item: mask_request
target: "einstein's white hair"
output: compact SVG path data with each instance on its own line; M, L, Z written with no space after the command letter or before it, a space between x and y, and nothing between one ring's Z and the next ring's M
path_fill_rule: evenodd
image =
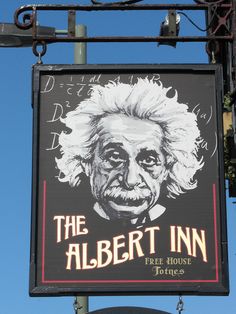
M200 132L197 125L197 118L194 112L188 112L188 106L178 102L178 96L176 90L174 97L170 98L166 96L171 87L167 88L163 87L162 82L139 78L137 83L133 85L128 84L111 82L104 87L98 85L93 87L90 97L82 101L76 109L68 113L62 121L72 132L68 133L62 132L59 137L59 143L61 147L62 157L56 160L57 166L64 177L58 179L63 182L68 182L72 186L78 186L81 180L81 174L86 172L86 167L91 166L94 150L99 139L99 122L101 118L114 114L124 115L150 121L156 123L162 128L163 136L161 149L166 157L166 168L168 172L166 185L168 191L166 196L175 198L175 196L197 187L197 182L194 178L195 173L202 168L203 164L202 159L199 159L197 155L200 143Z

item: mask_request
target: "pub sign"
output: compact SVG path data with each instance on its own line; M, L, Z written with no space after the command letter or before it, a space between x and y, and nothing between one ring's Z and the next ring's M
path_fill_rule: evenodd
M145 294L228 294L227 247L224 186L222 120L222 78L221 67L216 65L37 65L33 69L33 102L34 124L31 255L30 292L31 296L48 295Z

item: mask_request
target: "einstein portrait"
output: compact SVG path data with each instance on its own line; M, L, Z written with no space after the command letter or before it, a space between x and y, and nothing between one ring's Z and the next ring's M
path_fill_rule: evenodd
M189 111L188 105L178 102L178 94L176 90L173 97L167 96L172 87L164 87L160 81L139 78L136 84L130 84L110 82L104 86L98 85L93 87L88 98L80 102L76 109L68 113L62 121L67 129L59 135L59 143L62 157L56 159L56 164L61 174L59 181L78 189L85 174L88 178L94 202L93 211L105 220L110 221L125 219L135 225L138 221L144 223L155 220L165 212L166 207L159 203L160 195L170 198L175 198L180 195L196 188L198 183L195 175L203 166L203 158L198 154L201 141L195 113Z

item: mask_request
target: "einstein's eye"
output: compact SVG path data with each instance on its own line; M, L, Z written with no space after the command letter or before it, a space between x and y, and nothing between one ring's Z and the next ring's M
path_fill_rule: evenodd
M148 157L141 160L140 161L139 163L143 165L149 167L147 166L152 166L156 164L156 158L155 158L151 156Z
M161 165L161 162L159 158L157 153L154 151L150 151L147 150L140 152L138 156L137 157L137 161L141 167L146 168L148 168L147 169L157 165Z
M104 156L104 160L110 163L112 167L117 167L125 162L126 160L124 152L121 149L120 151L118 150L111 149L107 151L106 152Z

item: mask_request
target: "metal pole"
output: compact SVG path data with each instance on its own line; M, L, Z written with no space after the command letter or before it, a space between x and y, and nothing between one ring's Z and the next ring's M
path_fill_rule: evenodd
M87 44L84 42L77 42L79 43L75 43L74 54L74 63L77 64L86 64L87 62ZM87 30L85 25L76 25L75 32L75 36L78 37L86 37L87 35Z
M79 43L75 43L74 52L74 63L77 64L86 64L87 62L87 44L84 42L77 42ZM88 313L89 307L89 302L88 297L75 296L75 300L74 305L75 314L84 314ZM86 26L84 25L76 25L75 28L75 36L78 37L86 37L87 33Z
M89 304L88 299L88 297L83 297L77 296L75 297L74 306L75 314L84 314L88 313L89 307L88 302Z

